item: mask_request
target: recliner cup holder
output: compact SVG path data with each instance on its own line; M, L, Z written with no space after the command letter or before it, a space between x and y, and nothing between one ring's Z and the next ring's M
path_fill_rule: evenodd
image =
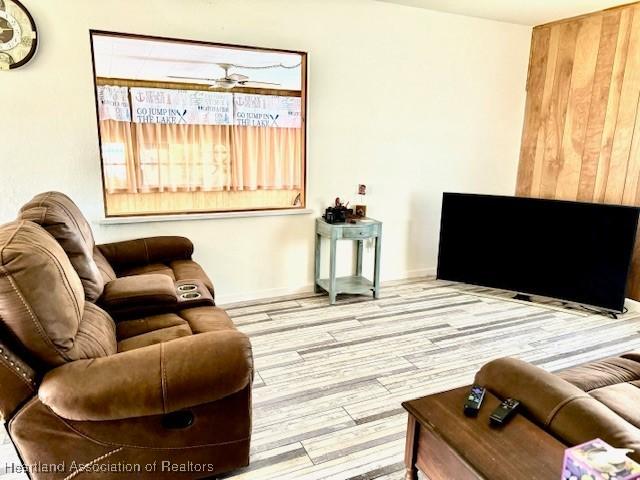
M198 289L197 285L193 284L185 284L177 286L177 290L180 292L188 292L193 291Z
M190 291L180 294L180 298L187 300L200 298L202 295L201 293L194 291Z

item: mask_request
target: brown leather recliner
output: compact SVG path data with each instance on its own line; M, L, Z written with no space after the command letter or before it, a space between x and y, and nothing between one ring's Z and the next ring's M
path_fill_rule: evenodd
M634 451L630 456L640 462L640 356L640 352L631 352L618 357L613 357L566 369L555 374L523 361L508 357L495 360L483 366L476 376L475 382L485 387L501 398L514 398L520 401L526 416L569 446L577 445L599 437L615 447L628 448Z
M63 479L79 470L94 478L205 478L249 463L251 384L253 370L249 338L236 331L225 312L213 306L201 306L120 321L117 326L107 312L85 299L97 295L99 280L92 266L78 260L88 249L73 250L82 244L65 245L65 235L56 235L57 241L39 225L25 219L0 226L0 414L8 423L8 430L33 479ZM144 258L149 265L161 258L170 267L169 255L156 256L149 251ZM42 224L51 214L39 204ZM67 228L64 221L50 224L48 229ZM24 218L34 213L31 207L23 209ZM121 251L111 258L131 258ZM86 236L85 243L91 245L92 237ZM144 263L137 257L137 266Z

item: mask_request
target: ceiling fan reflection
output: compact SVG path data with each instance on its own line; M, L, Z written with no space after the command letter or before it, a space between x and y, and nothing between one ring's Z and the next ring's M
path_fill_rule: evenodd
M210 84L210 88L221 88L230 89L239 86L247 86L247 84L268 85L279 86L279 83L251 80L249 76L237 73L228 73L231 68L254 69L288 68L287 69L297 68L300 64L289 66L278 64L262 66L246 66L227 63L216 63L224 72L224 76L216 78L195 77L185 76L179 76L169 75L168 78L195 80L204 81Z

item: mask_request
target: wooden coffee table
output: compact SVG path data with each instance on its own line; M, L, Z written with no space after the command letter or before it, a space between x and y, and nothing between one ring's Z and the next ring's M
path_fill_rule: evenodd
M416 480L418 468L431 480L513 480L517 479L560 480L565 445L520 414L516 415L506 426L497 429L489 426L489 415L501 401L487 391L478 418L469 418L463 415L463 404L471 387L464 387L402 403L409 414L405 459L407 469L406 480Z

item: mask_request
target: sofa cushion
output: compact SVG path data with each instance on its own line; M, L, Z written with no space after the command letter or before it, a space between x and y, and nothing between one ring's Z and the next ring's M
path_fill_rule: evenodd
M189 325L186 321L175 314L172 313L168 314L164 314L123 321L117 323L117 339L121 340L143 334L149 332L179 325Z
M640 427L640 410L637 405L640 405L640 389L637 384L627 383L617 384L592 390L589 394L608 407L631 424Z
M93 252L95 244L91 228L80 210L70 198L59 192L47 192L37 195L20 209L19 218L37 223L47 230L58 242L66 253L71 263L80 277L86 298L91 301L95 301L102 293L104 285L103 277L93 257Z
M586 392L608 386L640 379L640 363L630 359L618 357L612 357L569 368L558 373L559 377L564 379Z
M176 314L172 313L145 317L140 319L129 320L118 322L117 327L118 351L122 352L164 342L185 336L217 331L235 330L235 326L225 311L219 308L210 306L205 306L181 310Z
M187 324L183 324L153 331L127 338L118 342L118 352L124 352L141 348L156 344L168 342L175 339L187 336L191 336L192 332L190 328Z
M201 307L186 309L179 312L179 315L188 322L192 331L195 334L213 331L230 330L235 330L235 326L225 311L219 308L210 306Z
M85 302L83 286L77 274L59 243L40 226L30 221L19 220L0 226L0 320L33 356L47 365L58 365L78 359L97 357L115 353L115 326L110 316L97 307Z
M557 376L571 383L589 394L624 419L635 426L640 428L640 411L637 407L640 402L640 358L632 352L621 357L612 357L569 368L559 372Z
M117 326L118 338L118 351L125 351L142 347L156 343L164 342L187 335L218 331L235 330L235 326L225 311L219 308L210 306L205 306L181 310L176 314L166 314L119 322Z

